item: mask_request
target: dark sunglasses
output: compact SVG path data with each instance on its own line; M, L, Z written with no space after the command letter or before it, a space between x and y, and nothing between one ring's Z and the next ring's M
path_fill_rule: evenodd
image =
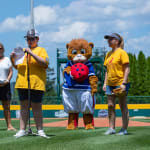
M35 41L36 38L27 38L27 41Z
M115 37L111 37L107 40L109 41L113 40L117 40Z

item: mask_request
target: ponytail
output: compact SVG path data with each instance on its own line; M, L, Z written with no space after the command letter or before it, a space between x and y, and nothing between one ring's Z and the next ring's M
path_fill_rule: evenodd
M123 49L124 49L124 41L123 37L116 33L113 34L116 34L121 40L120 42L119 40L119 45L118 46Z

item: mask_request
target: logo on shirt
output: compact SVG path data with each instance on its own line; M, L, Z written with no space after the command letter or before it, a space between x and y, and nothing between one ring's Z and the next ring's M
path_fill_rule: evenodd
M112 56L112 58L109 62L109 64L112 63L112 62L114 58Z

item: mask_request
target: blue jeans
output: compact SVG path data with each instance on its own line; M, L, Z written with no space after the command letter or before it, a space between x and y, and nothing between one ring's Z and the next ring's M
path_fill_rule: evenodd
M105 94L108 95L112 95L113 88L114 89L120 88L120 86L112 86L106 85L106 90ZM126 91L128 95L128 91L130 87L130 83L127 83L126 87Z

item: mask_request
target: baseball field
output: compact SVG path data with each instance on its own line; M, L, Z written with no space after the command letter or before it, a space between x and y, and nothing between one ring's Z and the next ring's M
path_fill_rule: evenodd
M34 135L26 136L16 139L13 135L17 132L13 131L6 131L6 124L4 120L0 120L0 150L146 150L150 149L150 118L130 118L129 126L128 131L128 135L121 136L117 135L104 135L104 133L107 129L108 123L107 119L103 118L95 118L95 130L85 130L83 126L83 122L81 118L79 121L79 128L76 130L66 130L65 127L67 123L67 118L56 119L53 118L49 119L44 119L44 129L46 134L51 138L47 139ZM121 122L121 118L117 118L116 123L116 131L120 131ZM19 120L14 119L12 122L13 126L18 130L19 128ZM36 134L36 129L34 125L34 121L31 119L32 129Z

